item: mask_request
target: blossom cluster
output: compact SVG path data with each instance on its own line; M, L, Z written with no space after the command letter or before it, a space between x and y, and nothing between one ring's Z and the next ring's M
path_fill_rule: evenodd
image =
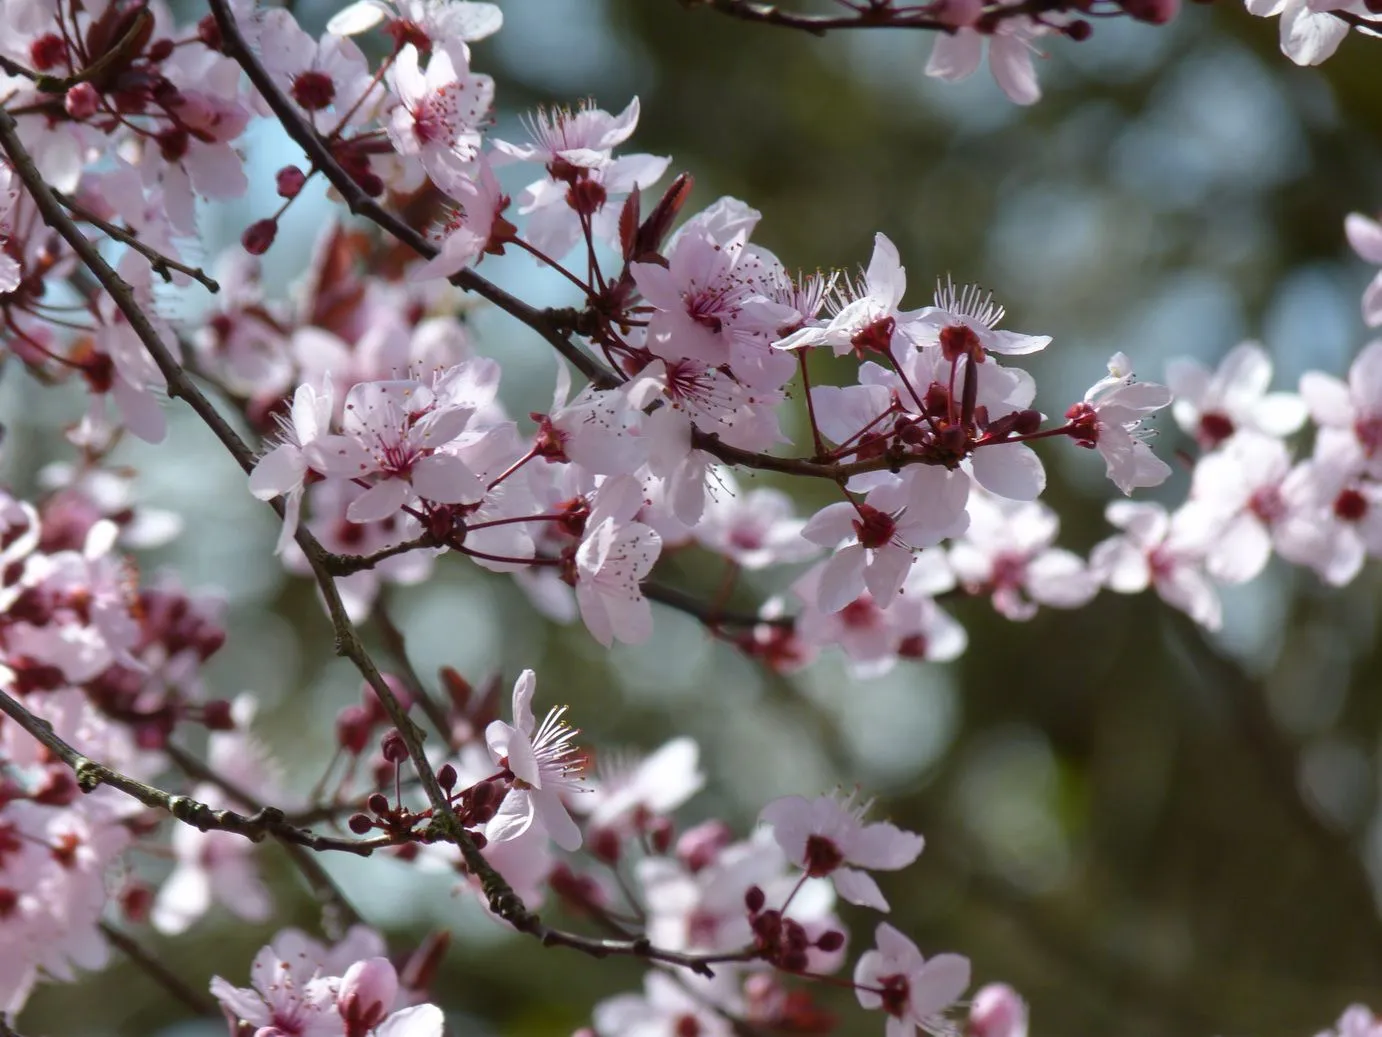
M776 799L742 838L719 818L680 830L673 814L704 785L696 743L679 737L644 759L593 763L563 707L535 713L536 673L522 671L503 720L496 695L443 670L441 704L414 673L376 675L335 719L342 773L318 797L293 796L253 731L254 696L215 697L201 671L225 639L217 607L164 578L144 584L129 552L175 535L175 519L138 507L108 456L125 433L156 443L166 435L163 395L193 370L258 437L244 452L248 492L280 509L282 560L341 596L347 623L369 617L384 582L419 584L445 554L513 578L545 617L582 624L601 645L647 641L656 598L696 614L708 631L779 671L799 668L833 644L862 679L909 659L953 660L968 640L941 600L981 595L1011 621L1149 587L1211 629L1222 620L1216 587L1256 577L1273 553L1341 586L1382 550L1382 340L1363 349L1345 382L1312 371L1293 393L1271 393L1267 354L1245 343L1213 371L1189 360L1171 366L1166 386L1134 379L1131 359L1117 352L1081 399L1047 403L1016 358L1046 349L1051 338L1008 330L990 292L940 278L929 304L907 308L903 257L882 232L864 268L795 274L759 240L761 214L735 197L691 211L689 174L656 191L672 158L621 151L637 133L641 106L537 110L520 141L494 135L495 81L474 67L471 45L501 30L499 7L462 0L358 0L313 36L290 10L219 0L196 25L178 26L162 4L12 0L0 49L7 162L0 163L0 296L6 348L38 381L80 384L87 411L67 432L83 464L49 471L36 504L0 494L0 1014L18 1012L39 979L65 981L106 963L109 918L178 935L219 907L259 923L274 910L249 832L450 872L500 921L530 932L547 897L612 932L647 931L619 948L654 961L642 990L597 1004L592 1026L603 1037L661 1032L730 1034L745 1026L818 1032L831 1021L805 984L847 968L849 935L836 901L882 914L890 907L877 875L913 865L922 836L873 820L855 793ZM255 956L248 987L210 982L232 1032L301 1037L438 1037L444 1017L423 993L437 960L430 950L393 964L378 934L358 926L332 947L286 930ZM878 920L844 985L888 1032L1026 1037L1026 1006L1008 986L971 987L971 964L959 954L924 955L900 929ZM964 79L983 59L1012 101L1038 100L1034 40L1090 35L1080 11L1165 23L1176 2L990 5L948 0L919 10L939 28L926 73ZM1152 449L1150 420L1166 408L1201 450L1182 506L1118 500L1106 513L1117 532L1083 556L1059 545L1041 448L1072 443L1091 452L1123 495L1161 484L1173 471ZM245 195L244 131L266 114L321 151L276 172L277 212L253 221L211 277L183 262L202 204ZM478 349L457 288L475 289L543 335L561 353L548 409L515 418L500 401L501 366ZM376 206L395 241L332 224L286 300L265 289L256 257L274 248L280 221L312 178L326 178L356 211ZM1323 0L1249 4L1252 13L1281 16L1284 49L1301 64L1324 60L1369 8ZM477 274L487 256L520 251L577 289L578 306L535 311ZM677 550L717 555L726 575L717 601L692 603L655 579L660 559ZM157 280L214 287L210 313L194 321L159 316ZM794 566L762 609L743 615L725 607L739 577ZM757 471L816 480L838 498L806 515L779 485L747 486ZM1345 231L1362 258L1382 264L1382 227L1355 213ZM52 205L114 258L111 278L56 225ZM443 739L419 751L398 715L426 715ZM1353 1007L1338 1024L1340 1037L1372 1033L1372 1013ZM1314 423L1310 456L1295 462L1285 441ZM1365 322L1382 324L1382 281L1363 297ZM500 184L506 166L529 180L515 200ZM205 742L202 766L185 765L186 735ZM868 5L879 23L909 12L886 2Z

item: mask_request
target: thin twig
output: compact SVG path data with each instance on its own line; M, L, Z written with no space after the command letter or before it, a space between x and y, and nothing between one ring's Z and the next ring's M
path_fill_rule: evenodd
M352 925L361 923L363 919L322 865L303 847L291 842L283 842L285 851L323 907L325 929L332 938L339 940ZM165 752L176 767L195 780L215 785L246 808L257 813L263 810L263 805L235 784L177 745L170 743L165 746ZM388 845L395 840L385 840L381 845ZM380 843L377 838L368 842Z
M220 284L199 268L186 265L161 253L140 241L135 234L98 216L64 193L54 190L53 194L75 217L97 228L113 239L130 247L148 260L154 272L166 282L172 282L172 272L179 272L197 281L214 294L220 291Z
M190 797L170 793L124 774L85 756L55 733L48 722L38 717L6 692L0 690L0 709L72 769L81 790L90 794L103 784L130 796L146 806L164 812L202 831L218 830L240 835L258 843L268 836L315 850L336 850L367 856L382 845L378 840L349 840L320 835L287 824L282 811L275 808L262 808L250 816L226 809L217 809Z
M106 938L168 993L201 1016L220 1016L219 1003L205 993L192 987L175 974L150 950L139 943L133 936L102 920L98 926Z

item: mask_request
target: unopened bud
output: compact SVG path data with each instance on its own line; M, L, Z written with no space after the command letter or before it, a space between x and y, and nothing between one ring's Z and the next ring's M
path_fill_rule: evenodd
M265 254L274 241L277 231L277 221L271 217L254 222L246 229L242 236L242 245L249 254L256 255Z
M815 946L823 952L832 953L841 949L845 942L845 934L836 930L828 930L817 939Z
M353 755L360 755L368 745L369 736L374 724L368 710L361 706L353 705L344 708L337 714L336 725L337 739L342 748Z
M64 104L65 110L70 117L78 121L83 121L96 114L100 107L100 95L89 82L81 82L71 87L65 95Z
M755 915L761 912L766 902L766 897L764 891L759 887L755 885L750 887L745 894L745 906L750 913Z
M388 798L383 793L375 792L370 795L366 800L366 804L369 810L375 814L381 816L390 813L391 809Z
M396 728L392 728L382 737L380 746L382 757L391 763L398 764L404 762L408 757L408 748L401 734Z
M974 1037L1017 1037L1026 1032L1027 1010L1025 1003L1013 988L1005 984L987 984L977 992L972 1002L967 1032Z
M288 165L279 170L276 175L276 186L277 192L281 197L289 199L295 198L302 188L306 179L305 174L296 165Z
M230 702L224 699L216 699L208 702L202 707L202 717L203 723L210 731L226 731L233 730L235 726Z
M350 816L348 820L348 826L352 832L358 835L364 835L369 833L374 827L374 823L371 818L362 813L357 813Z
M338 996L338 1007L345 1026L346 1037L365 1037L377 1027L391 1011L398 992L397 974L391 963L386 958L376 957L356 962L347 969L340 985Z
M440 787L449 793L456 785L458 777L455 767L449 763L442 766L437 772L437 781Z

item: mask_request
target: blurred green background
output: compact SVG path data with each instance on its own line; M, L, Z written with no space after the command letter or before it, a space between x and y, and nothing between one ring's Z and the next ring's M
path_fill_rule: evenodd
M1326 1026L1350 1000L1382 1001L1381 841L1378 763L1382 675L1374 566L1343 592L1282 566L1227 594L1224 632L1208 639L1152 597L1101 596L1089 607L1016 626L975 601L954 610L971 635L969 652L952 666L908 665L869 683L852 681L832 654L795 679L773 678L708 639L691 619L658 607L652 643L603 653L582 629L545 625L506 580L451 562L428 584L389 595L423 675L450 664L473 679L535 667L542 703L565 702L593 745L653 747L675 732L697 737L711 781L684 817L727 816L746 828L768 798L858 784L880 796L879 812L928 837L918 865L883 882L897 924L927 951L971 954L978 981L1008 980L1030 1000L1037 1035L1302 1037ZM502 34L475 47L475 66L499 79L500 137L530 105L591 97L610 110L639 95L644 119L629 149L669 155L697 180L689 211L732 193L764 212L756 237L793 269L863 264L877 229L896 240L913 282L908 305L927 303L936 275L983 282L1008 307L1007 327L1055 336L1052 347L1022 363L1037 377L1041 409L1061 413L1122 349L1153 380L1176 354L1216 360L1243 338L1260 338L1274 355L1281 389L1312 367L1340 374L1367 337L1357 311L1367 272L1343 242L1343 215L1382 206L1382 42L1355 35L1323 69L1298 69L1277 52L1276 22L1249 18L1238 5L1190 6L1166 29L1100 20L1090 42L1043 41L1041 104L1013 107L983 71L962 85L927 80L925 34L872 32L816 38L685 9L674 0L514 0ZM147 499L188 516L182 540L143 561L228 597L231 638L209 675L216 694L253 690L265 697L262 732L305 789L330 753L334 711L358 695L358 678L331 657L329 632L305 583L285 577L271 553L276 524L202 429L175 406L173 446L127 450ZM640 986L636 962L599 962L504 935L442 880L387 861L327 860L363 913L402 949L439 924L458 933L436 992L458 1034L564 1035L585 1022L596 999ZM43 987L21 1019L24 1033L180 1037L222 1032L219 1023L178 1023L180 1009L133 967L121 962L77 985ZM20 489L65 448L53 431L76 416L76 398L34 395L15 371L0 386L10 432L3 475ZM1059 445L1045 452L1064 545L1082 551L1107 534L1101 508L1115 494L1095 456ZM217 973L245 983L252 954L278 926L242 927L218 912L177 942L148 937L195 986ZM481 314L479 349L506 361L505 398L519 415L548 401L554 361L532 337L499 314ZM288 148L268 126L252 135L258 196L206 213L208 252L264 212ZM324 210L300 205L268 258L271 279L294 276ZM315 928L319 914L275 848L263 852L286 921ZM509 256L481 271L539 302L565 300L560 285ZM667 558L659 573L701 591L716 579L693 551ZM844 999L841 1033L875 1033L883 1022ZM856 954L870 945L874 917L846 911ZM780 572L745 587L744 603L787 585ZM301 2L303 24L316 29L337 5ZM1185 444L1166 419L1156 449L1168 459ZM1186 493L1185 471L1151 497L1175 504ZM821 378L848 376L824 362Z

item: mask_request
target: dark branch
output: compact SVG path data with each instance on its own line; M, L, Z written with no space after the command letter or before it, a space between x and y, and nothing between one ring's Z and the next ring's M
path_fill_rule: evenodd
M131 936L107 922L101 921L99 926L104 936L162 988L197 1014L203 1016L220 1016L219 1004L207 994L189 985L168 968L153 952L143 946Z
M148 260L154 272L167 282L171 282L174 270L195 280L213 293L219 293L220 284L196 267L192 267L166 256L141 242L132 232L109 222L96 215L63 193L54 190L53 194L75 217L94 226L110 237L130 247Z

